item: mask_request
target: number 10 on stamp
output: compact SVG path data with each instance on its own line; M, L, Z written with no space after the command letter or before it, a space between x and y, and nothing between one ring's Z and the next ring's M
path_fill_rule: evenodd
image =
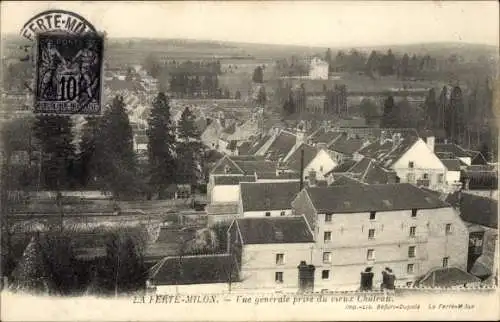
M64 33L47 33L37 35L35 94L35 113L41 113L75 115L75 114L88 115L100 114L102 95L102 78L103 58L104 38L97 34L71 35Z

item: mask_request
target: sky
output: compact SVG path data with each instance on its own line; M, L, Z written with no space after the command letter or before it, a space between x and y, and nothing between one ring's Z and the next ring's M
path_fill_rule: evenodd
M388 1L384 2L370 1L322 1L222 2L132 2L43 2L1 1L1 33L19 34L21 27L35 14L48 9L63 9L75 12L85 17L100 31L106 31L110 37L179 38L275 44L290 44L333 47L440 42L460 42L485 44L499 46L499 6L497 1Z

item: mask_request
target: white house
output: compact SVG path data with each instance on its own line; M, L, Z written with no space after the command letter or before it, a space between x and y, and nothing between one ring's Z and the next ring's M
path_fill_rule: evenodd
M383 168L394 170L397 174L401 183L410 183L436 190L445 189L447 186L445 178L447 169L443 163L434 153L432 139L427 139L428 143L424 142L416 133L400 133L396 131L389 133L383 131L379 140L361 149L357 154L369 158L377 160Z
M313 57L311 60L309 70L309 77L312 79L320 79L327 80L329 75L329 64L325 61L317 57Z
M286 168L299 174L302 166L304 167L303 178L304 180L309 179L315 179L310 177L314 175L316 180L322 181L326 181L325 175L338 165L338 163L326 149L320 145L314 147L306 144L302 144L287 158L285 165ZM304 157L302 162L302 152Z
M447 170L446 173L446 179L447 185L451 186L452 185L461 185L460 181L461 169L461 164L459 159L441 159L441 161L445 166Z

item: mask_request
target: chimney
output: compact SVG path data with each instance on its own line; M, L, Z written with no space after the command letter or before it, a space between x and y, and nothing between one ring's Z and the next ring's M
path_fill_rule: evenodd
M393 148L395 148L400 144L402 140L401 139L401 134L399 133L394 133L392 137L393 144Z
M316 146L318 150L327 149L327 144L323 142L318 142L316 145Z
M380 143L378 144L383 145L385 142L386 131L381 131L380 138Z
M305 126L302 122L298 124L296 132L296 146L298 146L304 142L305 142L306 134Z
M301 155L300 172L300 187L299 185L300 191L303 189L304 173L304 151L305 150L301 149Z
M435 148L435 137L432 135L428 135L426 139L426 143L429 149L433 152L434 152Z
M310 170L308 175L309 181L309 186L312 187L316 186L317 180L316 176L316 172L314 170Z

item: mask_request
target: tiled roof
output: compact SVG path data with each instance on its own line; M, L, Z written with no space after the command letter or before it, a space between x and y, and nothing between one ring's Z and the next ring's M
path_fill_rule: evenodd
M294 170L298 172L300 172L301 168L301 152L303 149L304 153L304 162L303 166L304 168L308 166L311 161L315 158L318 152L317 148L311 146L306 144L302 144L298 149L297 148L288 159L286 165L289 169Z
M305 217L297 217L272 217L250 218L245 218L237 219L237 224L241 233L243 241L243 244L272 244L295 243L313 243L314 241L313 236L304 218Z
M325 129L321 129L315 133L311 136L310 135L309 140L313 143L325 143L327 144L331 142L337 138L342 135L342 132L327 131Z
M280 159L285 158L294 146L296 142L296 136L293 134L286 131L281 131L276 138L271 144L265 154L266 158L270 160L277 161Z
M448 143L446 144L435 144L435 145L434 149L435 153L449 153L453 155L455 157L470 157L474 156L474 154L470 152L467 151L458 145L456 144Z
M419 286L438 287L449 287L456 286L473 283L478 283L482 280L458 268L454 267L450 267L448 268L439 268L435 269L428 273L424 276L416 281L415 280L415 284Z
M237 141L235 140L231 140L229 143L227 148L231 151L232 151L236 150L237 146Z
M278 174L277 175L275 171L271 173L258 173L257 176L257 180L265 180L263 179L270 180L290 180L294 179L298 180L300 179L300 175L298 173L294 172L289 172Z
M448 171L460 171L460 164L461 164L459 159L440 159L443 164L444 164Z
M146 144L148 143L148 139L147 135L136 135L134 139L135 139L137 145L138 144Z
M227 175L229 176L216 176L214 177L214 181L215 185L237 185L241 182L255 182L256 180L255 176L253 175L249 175L239 176L231 175L233 176Z
M291 209L291 202L295 199L300 187L300 183L295 181L291 182L268 182L246 183L240 183L240 190L243 208L243 211L258 211Z
M251 148L251 143L249 142L243 142L238 148L238 153L241 155L248 155Z
M342 119L335 123L334 127L349 128L354 128L359 127L363 128L366 127L370 127L366 124L366 120L363 118L352 118L350 119Z
M181 258L175 257L164 258L157 264L151 268L149 278L154 285L178 285L197 284L220 283L228 283L230 280L234 282L238 280L238 266L235 258L230 255L215 255L209 256L205 255L203 256L185 256Z
M356 152L359 151L362 147L364 142L362 139L354 138L349 138L345 135L338 139L328 146L329 149L333 151L341 153L347 155L352 155Z
M467 222L489 227L492 228L498 228L498 201L488 198L462 192L456 192L447 196L446 201L459 209L462 220Z
M411 131L408 135L402 135L401 140L398 144L394 145L392 141L385 141L382 145L380 139L367 146L358 151L360 155L374 159L380 162L382 166L386 167L390 167L402 157L420 138L417 136L411 135Z
M330 186L336 186L355 185L363 185L364 183L347 175L337 175L339 176L335 176L335 180L334 181Z
M218 203L214 204L207 204L206 209L207 215L221 215L234 214L234 215L238 214L238 204L236 203Z
M243 170L245 174L249 175L257 173L267 173L276 172L277 166L278 165L274 162L263 160L249 161L235 160L233 159L236 164Z
M265 161L265 159L263 156L251 155L240 155L236 156L231 156L230 158L235 161Z
M351 168L346 171L347 172L358 175L360 175L364 174L372 161L368 158L363 158L352 166Z
M351 159L347 159L349 160L346 160L340 164L331 171L329 172L334 173L344 173L351 169L357 162ZM329 174L328 172L327 174Z
M307 188L307 192L314 206L319 213L326 212L349 213L376 211L387 211L413 209L428 209L449 207L450 205L410 184L402 183L404 184L385 184L363 185L332 186L325 188Z
M251 143L251 146L248 152L249 155L254 154L267 142L271 139L271 137L270 135L266 135L259 138L255 140L255 141Z

